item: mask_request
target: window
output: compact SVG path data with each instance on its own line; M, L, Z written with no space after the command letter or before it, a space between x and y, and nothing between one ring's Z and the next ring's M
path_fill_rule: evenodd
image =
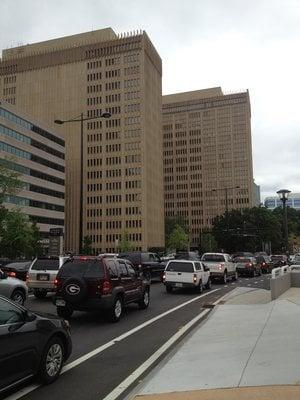
M0 299L0 326L3 325L12 324L22 322L24 321L23 315L20 309L19 309L14 305L11 302Z
M195 269L198 270L202 270L201 263L199 262L195 262L194 265L195 265Z
M118 267L121 277L128 277L128 272L124 261L118 261L119 267L119 269Z
M179 272L194 272L193 263L191 262L170 262L166 270L168 271Z
M127 269L129 274L131 277L135 277L136 275L135 271L132 265L128 262L126 262Z

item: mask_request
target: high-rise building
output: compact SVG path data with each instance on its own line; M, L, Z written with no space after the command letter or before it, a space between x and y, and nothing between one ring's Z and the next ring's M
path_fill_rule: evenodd
M250 103L248 91L238 93L224 94L220 87L208 89L167 95L163 96L163 139L164 161L165 209L166 217L179 216L184 218L188 224L190 235L190 247L197 247L202 229L210 228L214 217L234 208L245 208L253 205L253 179L251 133L251 118Z
M83 210L82 237L88 236L92 239L95 252L114 252L125 231L136 249L164 246L164 220L163 175L161 124L161 59L145 32L117 36L111 28L95 31L4 50L0 70L0 93L4 99L52 126L55 119L66 120L77 117L82 113L92 120L84 122L83 161ZM64 134L66 143L66 229L65 248L74 252L79 250L81 170L80 122L61 125L60 130ZM105 120L97 118L104 112L111 112L111 118Z
M253 182L253 206L260 206L262 204L261 201L260 186Z
M65 170L65 143L62 136L43 124L18 111L16 107L2 101L0 105L0 156L1 164L19 173L23 186L19 192L5 197L4 204L8 209L18 207L36 223L40 231L43 247L48 249L49 243L49 233L52 228L63 228L64 224Z

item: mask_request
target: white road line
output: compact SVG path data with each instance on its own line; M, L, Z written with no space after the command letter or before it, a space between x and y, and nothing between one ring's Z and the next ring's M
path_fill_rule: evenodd
M257 281L255 282L253 283L256 284L259 282Z
M115 338L105 344L101 346L78 358L72 362L66 365L62 370L62 374L74 368L94 356L99 354L105 350L110 347L131 335L149 325L183 307L189 304L198 300L203 297L220 290L221 289L215 289L196 297L181 304L159 315L148 320L134 328ZM6 398L6 400L16 400L37 389L41 385L30 385ZM209 310L205 310L206 312L211 311Z
M166 342L149 358L142 364L130 375L124 380L111 392L102 400L115 400L126 390L144 373L150 368L152 364L156 361L182 336L195 324L203 317L212 310L205 310L190 321L185 325L177 332ZM212 304L216 305L223 300L222 299L226 297L228 293L227 293Z

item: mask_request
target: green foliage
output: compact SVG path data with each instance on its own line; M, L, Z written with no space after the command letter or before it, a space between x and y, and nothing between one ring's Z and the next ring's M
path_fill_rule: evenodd
M121 236L121 240L118 247L118 251L120 252L124 252L133 251L134 249L134 245L129 239L129 235L127 231L125 231Z
M12 195L17 193L25 184L19 179L20 175L18 172L12 169L12 161L9 159L2 159L0 162L0 204L4 203L6 195Z
M206 229L204 229L201 234L200 237L200 253L211 252L217 251L218 245L216 241L214 236L210 230Z
M92 237L86 236L83 238L82 249L82 254L85 255L91 255L93 253L93 249L92 246L93 242L91 238Z
M7 210L3 207L1 207L0 216L0 250L1 256L11 258L13 259L23 257L29 258L41 253L41 249L39 245L39 231L36 225L30 221L28 217L19 210Z
M189 241L188 235L185 231L183 227L179 225L175 225L174 229L172 231L169 236L169 241L168 239L167 245L169 249L173 249L177 251L182 251L187 250Z
M188 225L186 220L181 216L178 215L174 217L166 217L165 220L165 241L166 245L170 250L170 247L168 245L170 239L170 235L171 235L176 226L180 226L184 231L187 235L188 233Z

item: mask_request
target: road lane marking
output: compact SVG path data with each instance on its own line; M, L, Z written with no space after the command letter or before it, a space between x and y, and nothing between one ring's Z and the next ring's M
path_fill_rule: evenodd
M91 358L101 353L107 349L112 346L131 335L147 326L187 305L192 303L204 297L222 289L215 289L201 295L197 296L192 299L187 301L148 320L134 328L124 333L117 337L82 356L76 359L70 363L64 366L60 374L62 374L72 369ZM16 400L24 396L40 387L42 385L30 385L6 398L6 400ZM210 311L209 309L204 311Z
M119 398L119 396L138 380L138 378L142 375L177 341L194 325L202 318L208 314L212 310L208 309L203 311L197 316L190 321L185 325L178 331L166 342L149 358L142 364L131 374L124 380L111 392L102 400L115 400ZM212 304L216 305L224 299L228 294L227 293L219 299Z
M257 281L255 282L253 283L256 284L259 282Z

